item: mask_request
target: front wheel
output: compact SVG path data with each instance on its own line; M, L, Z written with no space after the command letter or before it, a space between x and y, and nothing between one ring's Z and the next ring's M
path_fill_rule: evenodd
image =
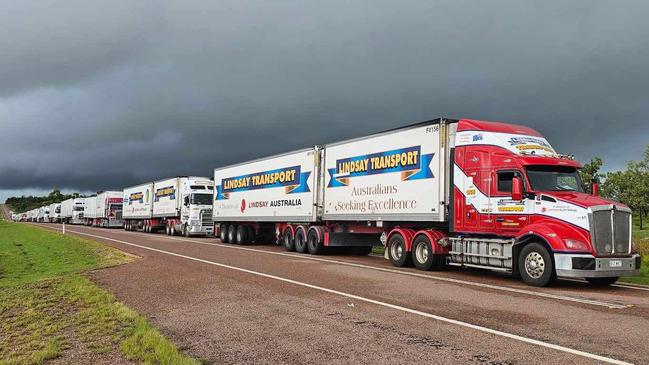
M548 250L541 243L533 242L522 248L518 260L518 264L520 275L524 282L530 285L540 287L549 285L556 279L556 275L552 258Z
M585 278L587 282L594 286L601 287L603 287L611 285L615 283L619 278L620 277L603 277L599 278Z
M190 231L186 223L184 226L184 227L183 231L184 235L186 238L190 238L191 234L190 236Z

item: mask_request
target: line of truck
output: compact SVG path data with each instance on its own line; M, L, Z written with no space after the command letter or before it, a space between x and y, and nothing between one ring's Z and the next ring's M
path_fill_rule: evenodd
M83 200L82 219L69 211L70 202L62 202L57 220L106 227L184 235L216 235L223 243L244 244L272 242L299 253L322 254L332 247L349 247L358 254L368 254L374 246L385 245L385 255L396 267L413 266L424 271L451 266L487 269L519 275L527 284L539 286L549 285L556 277L584 278L595 285L609 285L620 277L638 274L642 262L631 242L631 210L623 204L598 197L598 185L593 185L594 195L587 194L578 172L580 165L573 157L559 154L539 132L525 126L476 120L440 118L349 140L313 147L215 169L212 177L179 177L140 184L117 192L108 192ZM48 212L27 212L28 221L51 221L52 210L49 206Z

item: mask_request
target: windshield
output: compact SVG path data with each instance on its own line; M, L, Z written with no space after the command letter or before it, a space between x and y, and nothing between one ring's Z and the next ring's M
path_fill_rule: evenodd
M584 192L583 186L580 178L577 169L573 167L559 166L529 166L527 169L528 178L533 190L540 191L567 191Z
M195 194L191 194L191 199L190 203L193 205L211 205L212 203L212 194L200 193L193 193Z

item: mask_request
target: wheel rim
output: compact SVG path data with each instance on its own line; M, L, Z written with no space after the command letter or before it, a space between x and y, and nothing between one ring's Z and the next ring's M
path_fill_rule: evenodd
M536 279L540 278L543 274L545 270L545 263L544 259L540 253L536 252L530 252L525 259L525 269L527 274L532 278Z
M400 243L396 243L391 245L390 250L391 255L394 259L398 261L402 256L403 254L403 248L401 244Z
M418 244L416 248L415 253L416 260L420 263L425 263L428 261L430 253L428 246L424 243L423 242Z

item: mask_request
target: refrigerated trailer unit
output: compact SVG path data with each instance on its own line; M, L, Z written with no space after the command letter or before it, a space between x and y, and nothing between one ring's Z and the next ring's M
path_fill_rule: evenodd
M631 210L622 204L586 194L578 175L579 164L573 157L558 154L544 137L531 128L511 124L463 119L459 120L437 119L364 137L215 169L214 219L221 241L244 244L270 235L288 250L320 254L328 246L351 246L361 253L368 253L373 245L386 245L386 257L396 266L414 265L421 270L436 269L446 265L482 268L518 274L530 285L548 285L556 276L585 278L593 284L610 284L619 277L637 274L641 263L631 244Z
M49 222L49 216L50 212L49 210L49 206L44 206L39 208L38 209L36 215L36 221L40 223L44 223Z
M214 183L209 177L175 177L124 189L123 197L124 205L123 215L125 223L124 228L128 230L141 230L145 232L152 232L163 231L169 235L182 234L186 236L199 235L213 235L212 202Z
M61 218L61 204L59 203L54 203L49 206L49 212L48 222L53 223L59 223Z
M72 198L67 200L66 200L61 203L61 221L70 224L84 224L84 218L85 198Z

